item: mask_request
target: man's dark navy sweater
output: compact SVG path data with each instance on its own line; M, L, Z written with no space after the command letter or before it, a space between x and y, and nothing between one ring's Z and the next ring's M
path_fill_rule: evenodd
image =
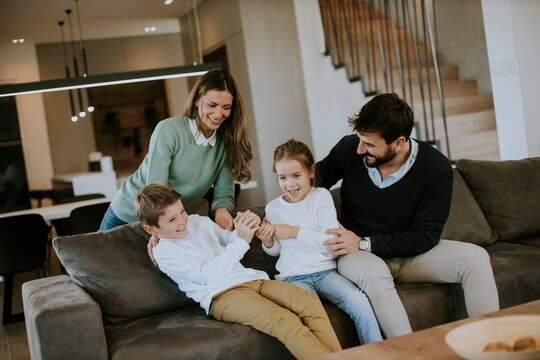
M338 180L343 179L341 187L341 209L340 222L346 229L351 230L359 236L370 236L372 253L384 258L416 256L429 250L439 242L443 227L448 217L452 194L452 184L453 178L451 165L446 157L431 146L421 141L417 141L419 146L416 160L405 176L396 183L382 190L373 184L364 164L364 156L356 153L359 141L355 134L343 138L334 147L326 158L317 163L317 169L319 176L319 185L330 189Z

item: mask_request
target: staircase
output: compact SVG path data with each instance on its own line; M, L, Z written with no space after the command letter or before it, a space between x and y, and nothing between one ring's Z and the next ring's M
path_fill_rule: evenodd
M325 35L326 53L330 55L335 68L345 67L349 81L361 81L365 96L370 96L383 92L394 92L411 104L415 118L416 137L435 145L453 161L463 158L482 160L499 160L499 151L492 95L479 95L476 80L460 80L458 66L440 65L440 60L433 61L432 53L437 51L436 27L436 18L426 5L426 0L319 0Z

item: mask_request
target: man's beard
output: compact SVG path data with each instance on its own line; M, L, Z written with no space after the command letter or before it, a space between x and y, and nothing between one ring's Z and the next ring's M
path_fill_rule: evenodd
M396 152L389 147L387 151L383 157L379 157L366 153L365 157L366 161L366 165L369 167L376 167L387 163L390 161L396 156Z

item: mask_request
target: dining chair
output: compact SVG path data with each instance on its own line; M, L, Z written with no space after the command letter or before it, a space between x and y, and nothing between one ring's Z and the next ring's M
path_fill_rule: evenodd
M73 209L68 220L68 224L70 235L80 234L98 231L102 220L108 207L109 207L110 202L104 202L80 207Z
M40 214L27 214L0 218L0 274L4 279L4 294L3 305L2 324L6 324L18 321L24 320L24 313L12 314L13 278L14 274L34 270L38 270L38 277L48 276L45 266L47 241L50 228Z
M87 194L74 196L62 197L57 198L53 199L53 204L56 205L74 202L107 197L103 194L95 193L93 194ZM70 228L70 224L69 219L65 218L66 219L59 219L51 220L52 223L58 236L65 236L74 234Z

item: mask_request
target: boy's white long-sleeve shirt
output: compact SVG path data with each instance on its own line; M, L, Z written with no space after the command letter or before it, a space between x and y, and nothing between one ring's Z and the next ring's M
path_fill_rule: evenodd
M222 291L239 284L259 279L270 279L265 272L243 267L240 262L249 247L245 240L238 237L236 231L230 231L222 229L208 218L197 215L189 215L187 227L188 231L186 238L182 239L160 239L159 243L153 250L153 255L160 269L178 284L179 288L190 297L199 303L208 315L212 297Z
M268 203L265 208L267 221L273 224L284 224L300 227L296 239L275 240L271 249L262 244L264 251L270 255L279 257L275 268L280 272L275 278L280 280L286 277L310 274L330 269L336 268L335 259L322 243L326 240L336 236L325 234L326 230L338 227L337 215L332 197L329 191L323 188L312 188L307 197L298 203L287 203L281 196Z

